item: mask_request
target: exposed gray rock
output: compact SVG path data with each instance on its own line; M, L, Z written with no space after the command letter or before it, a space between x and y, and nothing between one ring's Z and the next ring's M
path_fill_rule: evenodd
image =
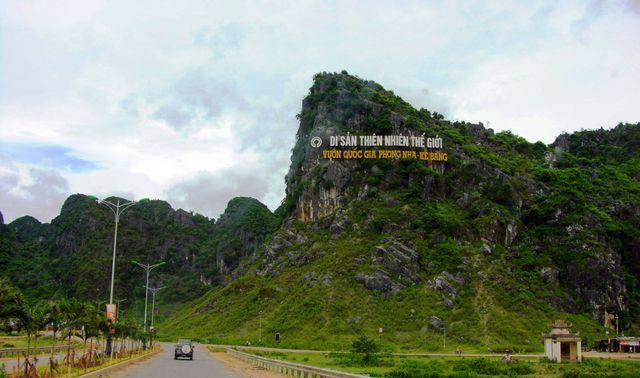
M418 283L419 256L416 251L398 240L394 239L385 240L385 245L381 245L377 247L372 254L372 261L377 264L383 267L394 280L398 284L402 286L412 286Z
M293 246L293 244L289 241L280 235L277 235L272 238L271 242L267 245L268 250L272 253L275 254L277 253Z
M458 293L451 283L451 282L455 282L457 284L462 284L463 280L455 277L449 273L444 271L434 279L428 282L427 285L441 293L443 302L447 307L453 307L454 301L457 297Z
M505 233L505 240L504 242L505 246L511 246L517 236L518 232L516 223L511 222L506 226Z
M432 326L439 329L443 329L444 327L444 323L439 317L435 316L431 316L430 315L429 320Z
M544 280L546 282L557 286L559 282L559 272L557 269L550 267L544 267L540 269L540 274Z
M323 284L326 286L331 286L333 279L332 275L329 273L328 273L323 276Z
M356 281L363 283L366 288L370 290L375 290L383 292L391 296L395 295L402 287L396 283L391 279L387 273L381 270L379 270L369 275L362 273L358 273L356 277Z
M492 250L490 246L486 243L483 243L479 251L485 255L490 255L492 254Z
M442 298L443 302L447 307L452 308L454 305L453 301L448 298L449 297L443 296Z
M434 280L433 284L433 288L441 292L442 294L454 299L457 298L457 293L456 289L452 287L450 283L442 276L439 276Z
M303 278L304 281L307 282L313 281L317 279L318 275L316 272L309 272L305 274Z
M174 217L174 221L179 224L185 226L194 226L193 215L183 209L179 209L175 211Z

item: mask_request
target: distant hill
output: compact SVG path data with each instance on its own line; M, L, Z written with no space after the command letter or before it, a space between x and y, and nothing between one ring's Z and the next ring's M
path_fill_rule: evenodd
M239 258L231 246L222 246L222 243L233 243L236 237L252 238L259 242L274 229L274 215L256 199L238 198L231 201L228 209L218 223L201 215L173 209L166 201L142 199L122 215L119 227L116 266L115 298L128 299L127 308L136 303L139 310L144 300L144 271L131 261L133 259L144 263L167 262L151 274L151 284L167 286L159 299L166 303L181 303L197 298L213 286L223 281ZM31 299L45 299L63 296L95 301L108 300L110 279L114 225L113 214L106 206L98 204L94 197L77 194L66 199L59 215L49 224L43 224L31 216L21 217L6 225L0 231L0 276L7 277ZM238 252L243 257L250 255L252 251L241 244ZM216 254L224 255L227 260L216 261ZM230 223L238 226L231 232L227 230Z
M318 73L298 115L300 123L286 181L286 198L276 213L284 218L280 227L263 245L251 242L252 258L241 258L232 278L192 302L159 327L167 337L191 337L210 342L259 343L274 346L273 333L282 333L282 347L344 348L360 333L367 334L396 349L439 350L446 330L449 349L461 345L470 350L510 348L522 351L541 351L540 334L547 331L556 317L570 322L588 341L605 335L601 322L606 312L620 314L620 328L637 333L640 309L640 124L622 124L610 130L584 131L560 136L554 144L532 143L509 132L496 133L480 124L446 121L442 115L414 107L378 84L344 73ZM441 138L447 161L423 161L412 159L325 159L321 154L331 136L356 135L405 135ZM321 137L323 148L311 147L311 139Z

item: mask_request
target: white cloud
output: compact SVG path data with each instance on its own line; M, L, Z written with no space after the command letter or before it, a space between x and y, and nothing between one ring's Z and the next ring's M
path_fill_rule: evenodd
M640 66L633 63L640 59L640 51L634 36L640 35L640 23L636 17L618 14L604 16L591 22L576 34L575 28L562 28L555 39L546 41L543 48L515 55L502 55L478 65L471 73L469 79L449 91L455 99L455 114L457 118L473 121L481 121L499 130L510 130L533 141L541 140L550 144L560 132L614 126L619 122L638 122L640 118L640 99L637 95L637 82L640 78ZM571 13L561 25L574 25L582 19L583 14Z
M274 209L284 194L284 178L297 127L296 114L315 72L347 70L364 78L378 81L419 107L425 107L464 120L489 122L495 129L510 129L532 140L550 141L562 131L613 125L619 121L638 121L640 114L632 84L640 81L637 62L639 57L637 1L592 2L448 1L426 4L422 1L387 2L325 1L222 1L218 2L102 1L25 2L16 0L1 2L0 22L0 142L53 144L71 149L79 158L96 163L99 169L82 172L58 172L68 183L68 191L102 195L128 193L135 197L172 198L179 205L214 217L233 195L254 195ZM29 174L23 173L17 186L24 186ZM242 181L253 175L259 187Z
M17 218L26 215L30 215L40 220L49 220L60 211L61 205L70 193L67 181L61 174L55 171L35 168L30 168L15 162L6 156L0 155L0 193L0 211L3 215L4 221L8 223Z

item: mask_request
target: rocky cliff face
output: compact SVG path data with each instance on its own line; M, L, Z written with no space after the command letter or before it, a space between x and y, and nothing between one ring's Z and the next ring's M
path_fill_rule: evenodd
M360 80L344 74L324 74L317 75L307 97L303 100L301 112L298 116L300 125L289 171L286 177L287 184L286 196L296 218L304 222L314 220L331 215L348 201L349 197L358 196L356 190L360 189L357 184L357 173L364 175L377 174L383 170L376 164L363 164L357 160L330 160L322 158L322 149L310 146L311 138L321 138L326 145L332 136L346 135L381 134L416 136L423 135L426 130L409 116L402 113L400 109L409 105L374 82ZM436 171L442 171L446 165L435 162L432 166ZM389 101L397 101L399 108L387 106Z
M229 202L225 211L218 220L214 231L210 248L215 252L216 272L215 276L218 281L223 280L235 270L242 260L252 257L256 251L263 243L266 237L272 233L277 228L279 220L266 206L255 199L246 197L236 197Z

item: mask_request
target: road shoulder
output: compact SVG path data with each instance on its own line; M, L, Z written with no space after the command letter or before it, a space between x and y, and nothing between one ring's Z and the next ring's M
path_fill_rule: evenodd
M236 358L224 352L216 352L208 351L215 359L229 369L245 377L254 378L281 378L286 376L284 375L263 369Z

